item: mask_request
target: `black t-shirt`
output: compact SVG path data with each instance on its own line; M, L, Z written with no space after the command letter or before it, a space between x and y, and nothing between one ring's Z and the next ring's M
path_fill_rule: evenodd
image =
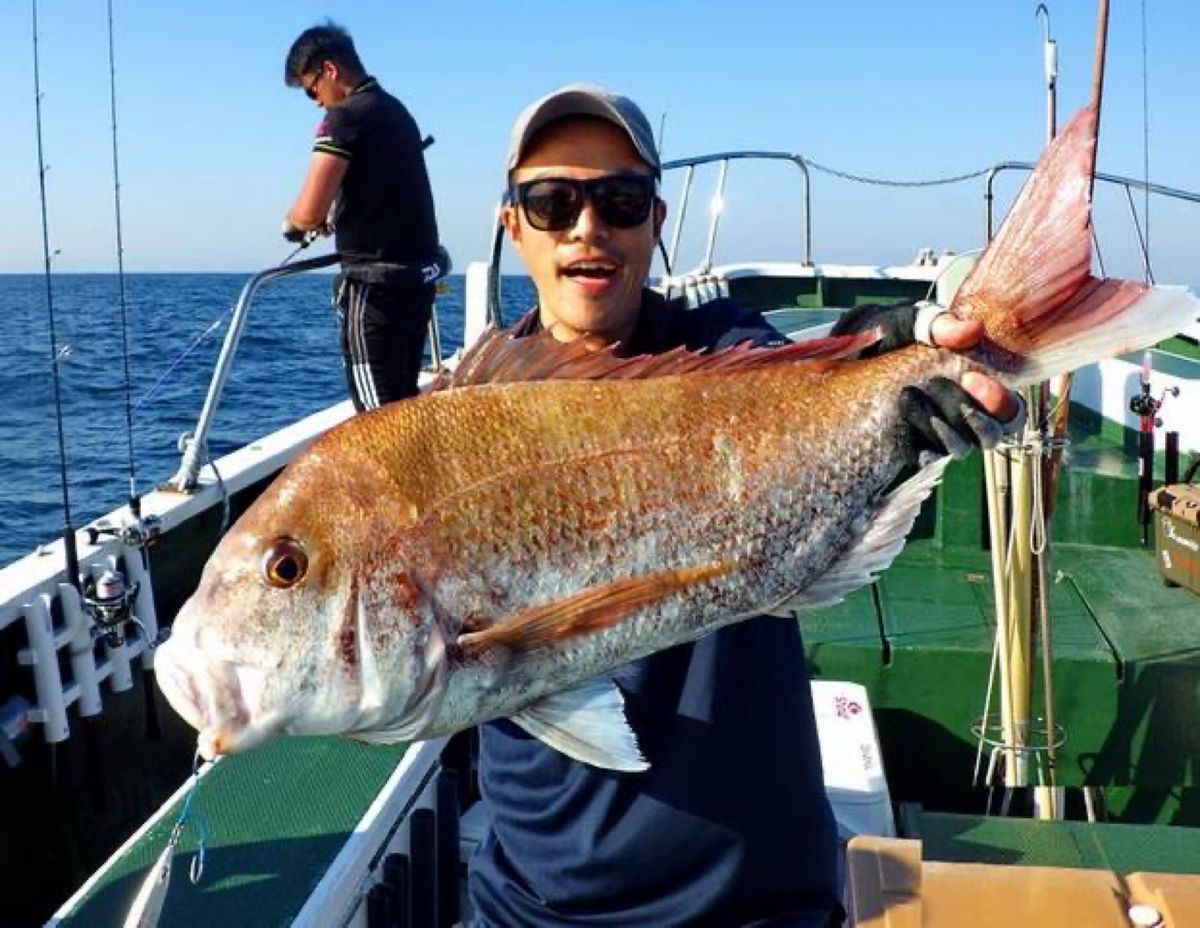
M349 163L338 197L334 216L336 247L348 263L376 260L398 263L423 262L435 254L438 243L437 225L419 129L404 105L381 88L376 79L367 77L343 103L329 109L317 132L313 150L347 159Z
M764 616L721 629L694 643L676 646L625 666L614 676L626 697L626 715L651 766L647 772L626 774L602 770L566 758L505 720L481 726L481 788L493 814L493 826L472 862L469 890L479 924L490 928L566 926L620 926L624 928L769 925L773 928L825 928L837 902L836 826L826 797L809 680L799 628L795 621ZM621 354L660 353L682 345L695 349L724 347L744 341L770 345L786 341L760 317L725 299L686 311L647 291L636 329ZM513 328L516 335L530 334L538 328L536 311Z

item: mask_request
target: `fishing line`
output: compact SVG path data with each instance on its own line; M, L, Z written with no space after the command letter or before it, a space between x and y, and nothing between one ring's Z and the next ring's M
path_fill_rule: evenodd
M231 304L191 341L183 351L179 353L145 393L133 404L132 411L136 412L157 396L172 374L179 366L200 344L206 338L220 327L232 312L236 304ZM303 250L311 244L312 238L302 243L281 262L280 266L288 264Z
M78 558L74 531L72 525L67 474L67 460L59 369L60 353L58 347L53 299L51 255L49 240L46 185L45 180L48 167L45 163L43 143L38 30L38 0L31 0L32 17L33 68L35 91L35 113L38 171L46 301L50 346L51 368L59 457L59 465L64 519L63 532L67 578L78 591L80 587Z
M123 257L124 253L123 240L117 123L114 30L113 7L112 0L107 1L108 44L110 73L110 105L116 252L118 272L118 288L121 325L123 367L124 371L124 405L129 475L129 509L135 518L140 518L141 503L136 487L136 469L133 438L132 405L132 395L127 303Z

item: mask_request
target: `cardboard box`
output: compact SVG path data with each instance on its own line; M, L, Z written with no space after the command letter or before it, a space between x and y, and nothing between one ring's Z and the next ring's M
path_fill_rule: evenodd
M1157 559L1160 572L1166 580L1200 594L1200 484L1177 484L1158 488L1150 494L1148 501L1154 512Z

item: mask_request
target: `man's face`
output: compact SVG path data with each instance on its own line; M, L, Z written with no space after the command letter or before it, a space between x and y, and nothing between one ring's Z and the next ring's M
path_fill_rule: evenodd
M542 231L532 226L519 204L505 208L502 218L513 243L522 256L537 289L542 324L562 341L589 334L606 343L624 340L633 331L654 248L665 217L665 204L656 199L645 221L632 228L617 228L603 222L589 196L574 223L562 231ZM652 175L651 169L641 160L627 135L618 127L601 119L569 118L553 124L540 132L511 176L513 185L546 178L561 178L584 181L616 174Z
M311 71L301 76L300 80L303 91L318 107L329 109L340 105L346 98L352 88L347 88L343 73L337 64L331 61L325 61Z

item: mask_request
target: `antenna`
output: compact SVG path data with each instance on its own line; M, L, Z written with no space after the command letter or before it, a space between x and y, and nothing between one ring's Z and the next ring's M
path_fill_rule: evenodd
M1049 12L1044 3L1039 3L1035 11L1035 17L1043 22L1043 60L1047 94L1047 141L1053 140L1057 132L1057 78L1058 74L1057 47L1055 40L1050 37Z

